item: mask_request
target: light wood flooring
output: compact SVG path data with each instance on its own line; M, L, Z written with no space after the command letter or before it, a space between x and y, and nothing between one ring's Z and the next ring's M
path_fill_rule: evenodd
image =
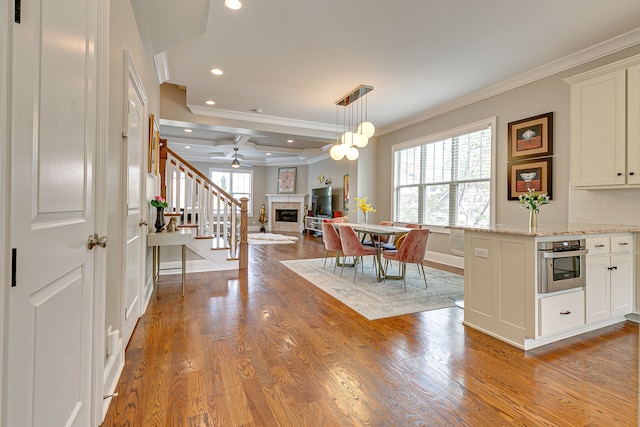
M638 325L629 321L526 352L462 325L463 311L456 307L378 320L369 321L287 269L278 260L321 257L321 238L301 235L298 244L250 246L250 268L243 274L233 271L188 274L185 297L181 296L179 283L161 285L140 321L127 348L125 366L103 426L498 426L638 426ZM386 282L390 286L402 286L401 282Z

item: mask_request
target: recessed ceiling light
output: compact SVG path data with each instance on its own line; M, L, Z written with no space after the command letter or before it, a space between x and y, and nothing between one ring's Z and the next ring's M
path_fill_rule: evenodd
M184 129L184 132L189 133L193 132L192 131L192 129Z
M187 145L183 148L188 149L192 148L190 147L192 146Z
M271 154L272 153L268 152L267 151L266 156L271 156Z
M223 73L223 71L221 69L217 68L213 68L212 70L211 68L211 73L215 75L222 75Z
M224 2L226 7L232 10L238 10L242 7L242 3L238 0L225 0L225 2Z
M206 103L208 105L215 105L215 101L211 100L207 100Z
M293 143L293 140L292 139L288 139L287 142L288 143Z

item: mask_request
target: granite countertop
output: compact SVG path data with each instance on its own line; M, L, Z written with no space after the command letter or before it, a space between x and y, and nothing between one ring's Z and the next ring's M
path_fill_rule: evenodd
M510 224L497 224L491 228L482 228L459 226L449 226L448 228L468 231L492 233L529 236L536 237L571 235L606 234L615 233L640 232L640 225L624 225L602 224L560 224L539 226L531 230L526 226Z

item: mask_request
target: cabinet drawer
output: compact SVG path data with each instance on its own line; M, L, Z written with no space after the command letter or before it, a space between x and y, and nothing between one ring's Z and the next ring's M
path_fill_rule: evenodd
M610 237L595 237L593 238L588 238L586 241L586 246L588 250L588 255L606 254L610 252Z
M630 252L632 249L632 236L628 235L623 235L619 236L611 236L611 253L619 253Z
M539 302L540 314L540 334L545 335L580 326L585 323L584 299L584 291L580 291L568 293L555 296L540 298Z

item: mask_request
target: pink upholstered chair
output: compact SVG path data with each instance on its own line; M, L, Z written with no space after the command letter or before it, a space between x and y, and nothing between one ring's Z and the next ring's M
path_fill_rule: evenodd
M350 256L354 258L354 283L356 278L358 262L362 262L364 256L378 256L378 249L371 247L363 246L354 230L349 226L341 226L339 234L342 246L342 252L345 257ZM342 272L344 268L344 262L340 274L342 277ZM374 258L374 268L376 266Z
M405 236L407 234L403 234L399 236L391 236L391 239L385 243L382 244L382 249L385 250L389 250L393 251L397 250L399 245L395 242L401 241L400 237ZM417 229L421 229L423 225L419 224L410 223L403 226L406 228Z
M398 276L390 276L385 274L385 279L404 279L404 289L406 292L406 263L414 263L418 265L418 271L422 270L422 275L425 283L425 287L427 287L426 277L424 271L423 261L429 235L429 229L423 228L416 228L408 232L399 247L397 251L386 251L382 253L386 261L386 267L390 261L399 261L401 265L401 274Z
M332 224L328 221L323 221L321 225L323 233L322 236L324 247L323 253L324 259L324 268L326 268L326 262L330 252L335 252L334 274L336 268L339 257L342 250L341 242L338 233Z

